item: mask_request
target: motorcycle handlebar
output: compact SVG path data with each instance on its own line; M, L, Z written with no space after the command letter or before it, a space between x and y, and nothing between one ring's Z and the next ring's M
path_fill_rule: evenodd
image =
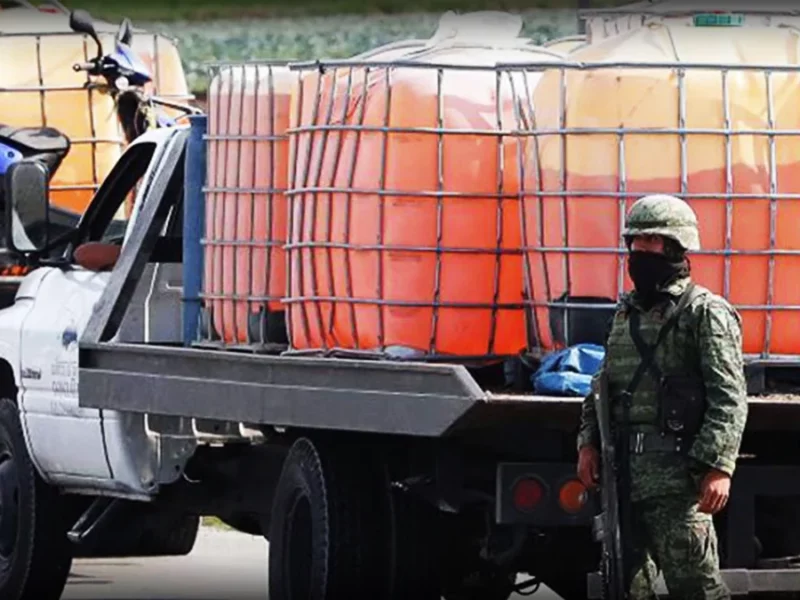
M95 69L95 65L92 63L77 63L73 65L73 70L77 72L84 71L92 71Z

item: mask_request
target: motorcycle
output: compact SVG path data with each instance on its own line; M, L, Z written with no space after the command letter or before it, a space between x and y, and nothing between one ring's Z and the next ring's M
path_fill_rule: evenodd
M143 88L153 80L147 67L132 49L133 29L129 19L124 18L116 34L114 51L104 55L104 49L94 26L92 17L87 11L79 9L70 12L70 28L77 33L83 33L92 38L97 47L97 56L88 62L72 65L75 72L85 72L92 76L102 78L104 82L90 81L83 86L110 94L115 101L117 114L127 142L131 142L149 129L174 126L179 121L157 110L157 106L179 110L187 114L203 114L200 109L187 105L169 101L148 94Z
M14 127L0 123L0 218L4 218L5 208L5 179L9 168L15 163L25 160L35 160L41 162L46 167L51 180L69 152L71 145L69 138L60 131L52 127ZM47 227L51 235L55 237L72 229L78 221L79 216L52 206L46 223L42 221L42 226Z

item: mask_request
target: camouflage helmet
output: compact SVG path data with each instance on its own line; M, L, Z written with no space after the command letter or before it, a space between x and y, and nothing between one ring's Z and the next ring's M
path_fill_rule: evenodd
M625 227L622 233L623 238L629 243L632 236L641 235L660 235L673 240L679 244L684 250L695 251L700 249L699 229L697 217L693 209L684 201L674 196L663 194L653 194L641 198L632 205L626 217Z

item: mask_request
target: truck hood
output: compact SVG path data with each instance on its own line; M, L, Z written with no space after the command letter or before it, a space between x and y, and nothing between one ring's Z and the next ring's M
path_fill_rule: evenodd
M24 277L17 291L15 298L16 300L25 299L30 299L35 297L42 282L50 273L52 269L51 267L42 267L33 271Z

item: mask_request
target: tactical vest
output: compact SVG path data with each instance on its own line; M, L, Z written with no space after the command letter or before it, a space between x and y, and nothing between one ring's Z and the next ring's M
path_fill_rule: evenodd
M608 338L605 365L608 375L613 418L617 430L621 436L627 419L632 454L647 452L686 452L701 423L705 409L705 389L699 369L700 360L693 319L689 308L696 299L709 292L690 283L678 301L667 301L645 312L628 302L615 314ZM624 413L627 404L629 408L627 418Z

